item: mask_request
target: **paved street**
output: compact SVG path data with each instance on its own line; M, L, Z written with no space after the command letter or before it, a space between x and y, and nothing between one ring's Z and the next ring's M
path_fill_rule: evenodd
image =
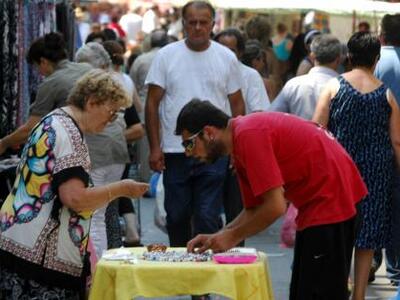
M246 246L255 248L268 254L268 258L275 298L275 300L284 300L288 299L288 293L290 278L290 267L292 259L292 249L284 249L280 247L279 233L280 223L279 221L269 229L253 237L246 242ZM166 235L155 226L153 221L154 207L154 199L144 198L141 203L142 243L146 245L152 243L163 243L168 244L168 239ZM384 277L385 271L383 265L378 272L374 284L369 286L367 299L388 300L396 296L396 289L390 286L388 280ZM190 297L176 297L171 299L190 299ZM213 298L224 299L221 297L215 297Z

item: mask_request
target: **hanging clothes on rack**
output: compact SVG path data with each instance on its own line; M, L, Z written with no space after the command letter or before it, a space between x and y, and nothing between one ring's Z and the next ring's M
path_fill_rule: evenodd
M76 26L75 13L73 8L68 0L64 0L56 5L56 9L57 31L62 33L67 44L67 48L69 55L70 60L74 59L76 47L76 33L77 35Z
M16 122L17 110L18 86L18 50L17 37L18 15L18 2L11 0L0 1L0 11L3 12L0 17L0 47L1 51L0 64L0 97L1 101L0 110L0 132L1 136L8 134L12 131Z
M65 18L68 23L60 23L65 25L57 27L57 22L56 5L60 0L0 0L0 7L0 104L0 138L14 131L16 128L25 123L28 118L30 105L35 99L36 92L38 85L42 79L38 72L30 65L27 63L25 58L28 50L33 41L47 33L59 30L65 34L68 30L68 37L73 41L67 40L68 45L73 49L75 44L75 20L73 11L70 2L65 0L61 3L65 6L66 16L58 15L61 20ZM69 24L73 24L69 30ZM69 52L73 55L74 51Z
M32 42L39 37L45 34L56 30L56 23L55 0L19 0L20 10L22 12L22 16L19 20L19 37L21 46L20 48L19 63L21 68L19 89L20 91L19 104L18 119L17 126L23 124L27 119L29 115L29 109L30 105L35 99L37 87L42 79L38 72L28 64L25 59L27 52Z

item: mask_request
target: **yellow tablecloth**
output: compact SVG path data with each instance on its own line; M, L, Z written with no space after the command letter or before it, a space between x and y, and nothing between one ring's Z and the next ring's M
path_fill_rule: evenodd
M137 264L130 264L119 261L107 261L103 259L98 262L93 281L90 294L90 300L108 299L129 300L139 296L148 297L158 297L184 295L199 295L209 293L218 294L233 299L243 300L247 299L256 300L273 300L272 286L269 274L267 259L265 253L259 252L259 260L252 264L219 264L212 262L158 262L139 260ZM139 258L146 249L143 248L130 248ZM171 251L175 248L167 248Z

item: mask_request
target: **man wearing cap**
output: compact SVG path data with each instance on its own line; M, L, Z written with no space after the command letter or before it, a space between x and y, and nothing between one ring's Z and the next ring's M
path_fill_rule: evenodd
M306 34L304 38L304 44L306 49L309 54L303 59L299 65L296 72L296 76L300 76L308 73L310 69L314 66L314 62L312 58L311 56L310 58L310 46L313 39L317 36L321 34L321 32L313 29L306 33Z

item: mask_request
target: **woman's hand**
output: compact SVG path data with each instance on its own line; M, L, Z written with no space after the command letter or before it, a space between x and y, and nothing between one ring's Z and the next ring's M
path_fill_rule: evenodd
M140 182L136 182L135 180L129 179L124 179L123 181L122 179L122 184L126 191L126 196L136 198L142 196L149 188L149 184Z

